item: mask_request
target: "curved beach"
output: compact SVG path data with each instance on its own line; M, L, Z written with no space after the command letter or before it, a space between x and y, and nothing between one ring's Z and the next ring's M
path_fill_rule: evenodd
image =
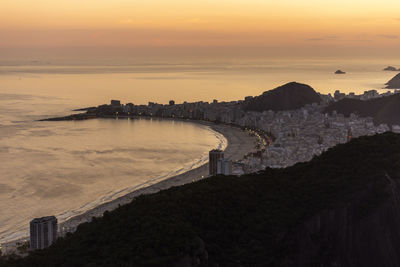
M108 202L103 203L81 214L72 217L63 222L59 222L59 235L63 236L66 232L74 232L78 225L82 223L91 221L92 217L101 217L105 211L111 211L119 206L131 202L133 198L143 194L149 194L158 192L158 191L181 185L202 179L208 175L208 162L198 167L186 172L160 181L150 185L145 185L140 188ZM255 150L255 145L258 140L254 137L249 135L249 133L238 128L222 124L217 124L200 121L189 121L193 123L198 123L209 127L225 137L227 141L227 145L224 151L225 153L225 157L234 161L242 159L244 155ZM16 251L16 247L29 237L19 238L19 239L2 244L3 252L8 253Z
M200 180L208 175L208 163L179 175L171 177L146 187L141 188L109 202L104 203L79 215L73 217L59 224L60 235L62 235L68 232L74 231L79 224L90 221L94 217L102 216L105 211L111 211L119 206L131 202L133 198L143 194L150 194L173 187ZM208 126L213 130L223 135L227 139L228 144L224 151L225 157L234 161L242 159L244 155L255 150L255 146L256 138L249 135L249 133L239 128L221 124L216 124L212 123L191 121Z

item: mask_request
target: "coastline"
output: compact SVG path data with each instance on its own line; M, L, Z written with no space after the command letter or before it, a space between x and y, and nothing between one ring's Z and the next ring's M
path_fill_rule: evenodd
M208 176L208 163L205 164L178 175L167 178L150 185L139 188L122 196L108 202L103 203L80 214L72 217L63 222L59 223L59 236L63 236L68 232L74 232L79 224L91 221L93 217L101 217L105 211L110 211L130 202L136 197L143 194L150 194L176 186L182 185L196 181ZM250 136L248 132L244 131L237 127L221 124L216 124L211 122L192 120L183 120L189 122L199 124L210 127L210 129L224 136L227 141L227 147L224 149L225 157L234 161L242 159L244 155L255 150L256 137ZM24 237L12 241L1 244L0 248L2 248L4 253L9 253L16 252L16 248L22 243L30 237Z
M178 186L197 181L208 176L208 163L207 163L183 173L160 181L146 187L140 188L113 200L99 205L79 215L77 215L59 224L60 234L62 235L68 232L74 231L79 224L91 221L92 217L101 217L105 211L110 211L116 209L119 205L123 205L131 202L136 197L143 194L150 194L176 186ZM254 150L255 138L250 136L247 132L235 127L205 122L193 121L188 122L198 123L209 127L213 130L223 135L227 139L228 143L224 151L225 157L233 161L241 159L246 154Z

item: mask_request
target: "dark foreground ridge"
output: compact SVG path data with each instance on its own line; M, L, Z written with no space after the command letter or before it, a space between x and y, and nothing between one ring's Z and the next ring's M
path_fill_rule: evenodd
M346 144L336 146L309 162L297 164L285 169L268 169L257 174L235 177L217 176L194 183L165 190L155 194L138 197L129 204L110 212L106 212L102 218L80 225L75 233L59 240L50 248L32 253L26 258L1 262L0 266L230 266L389 266L400 266L400 209L398 202L400 195L400 134L387 133L355 139Z
M357 114L363 117L371 117L374 119L374 123L378 125L384 123L390 125L400 125L400 94L395 94L395 95L368 100L364 101L364 100L345 98L328 106L325 110L325 112L330 113L336 111L348 117L353 113Z
M244 109L248 111L260 111L260 112L269 110L278 111L289 110L293 110L298 109L308 104L318 103L321 102L321 98L317 92L311 87L305 84L292 82L276 88L272 90L264 92L262 95L253 98L244 102Z

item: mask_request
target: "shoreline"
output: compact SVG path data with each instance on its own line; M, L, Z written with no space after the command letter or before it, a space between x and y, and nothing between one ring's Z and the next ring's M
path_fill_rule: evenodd
M105 211L110 211L116 209L119 205L123 205L131 202L136 197L143 194L149 194L156 193L162 190L168 189L172 187L182 185L200 180L208 176L208 163L205 164L178 175L159 181L151 185L140 188L108 202L99 205L79 215L77 215L59 224L60 234L61 236L68 232L74 231L79 224L86 222L91 221L92 217L101 217ZM225 157L233 161L241 159L246 154L255 149L254 146L255 138L250 136L247 132L235 127L211 123L187 120L189 122L196 123L210 127L213 130L223 135L227 140L227 147L224 149ZM247 141L243 139L248 139Z
M79 224L92 221L92 217L101 217L105 211L110 211L115 209L122 205L130 203L136 197L143 194L150 194L171 188L200 180L208 176L208 162L200 166L183 173L158 181L153 184L139 188L115 199L108 202L103 203L80 214L72 217L63 222L59 223L59 236L64 236L66 233L75 231ZM255 151L256 138L249 135L249 133L237 127L223 124L217 124L210 122L194 120L186 120L166 118L161 119L184 121L198 124L209 127L211 130L223 135L227 141L227 145L224 150L225 158L235 161L243 158L247 153ZM30 237L24 237L0 244L4 254L8 254L16 251L16 247L25 242Z

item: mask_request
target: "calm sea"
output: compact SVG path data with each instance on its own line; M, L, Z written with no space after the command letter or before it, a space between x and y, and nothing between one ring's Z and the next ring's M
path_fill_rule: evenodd
M207 162L209 150L226 146L226 141L224 137L205 126L184 122L152 120L103 119L71 122L39 122L34 120L54 114L68 113L69 105L75 105L63 99L22 94L0 93L0 243L27 235L29 221L33 218L54 214L61 221L85 211L104 202L112 200L136 189L184 172Z
M95 120L75 122L38 122L36 119L69 114L71 109L103 104L113 99L140 104L150 101L165 103L172 99L178 103L184 101L237 100L249 95L257 95L267 90L291 81L307 83L320 92L327 93L339 89L343 91L360 93L366 90L384 88L384 83L397 73L381 71L388 65L396 65L400 62L347 60L318 60L277 61L259 60L219 62L200 60L196 62L162 62L126 64L64 64L38 60L26 62L0 62L0 243L27 234L28 221L37 216L57 215L60 221L124 194L136 188L188 170L205 162L210 149L223 145L224 138L204 126L181 122L150 120ZM347 71L347 75L333 75L338 68Z

